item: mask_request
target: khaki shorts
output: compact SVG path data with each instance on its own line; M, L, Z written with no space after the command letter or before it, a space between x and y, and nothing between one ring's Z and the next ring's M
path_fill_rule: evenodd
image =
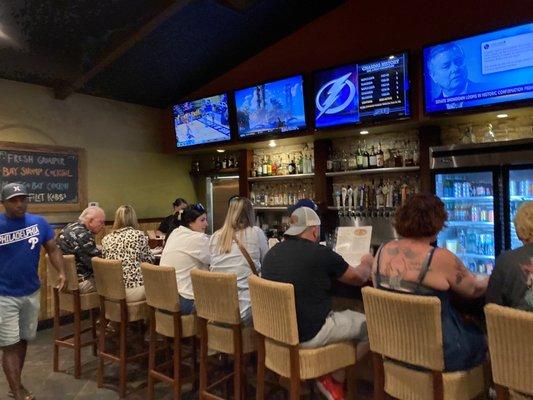
M16 297L10 296L0 296L0 347L13 345L23 340L31 340L35 339L37 330L38 317L40 306L40 290L37 291L27 296Z
M349 340L368 341L368 335L365 315L351 310L346 310L337 312L330 312L326 319L325 323L315 337L306 342L300 344L301 347L309 348L322 347L328 344Z

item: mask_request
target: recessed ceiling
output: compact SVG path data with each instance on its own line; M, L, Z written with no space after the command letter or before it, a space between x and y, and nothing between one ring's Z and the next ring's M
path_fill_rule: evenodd
M0 3L0 78L38 84L53 88L61 99L73 91L156 107L165 107L195 90L306 24L341 4L342 0L305 2L290 0L73 0L66 1L47 0L14 0Z

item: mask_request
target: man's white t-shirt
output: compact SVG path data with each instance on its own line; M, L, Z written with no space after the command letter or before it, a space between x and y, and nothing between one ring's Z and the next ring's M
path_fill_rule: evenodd
M183 297L190 300L194 300L193 290L190 273L195 268L207 270L210 263L209 242L209 237L204 233L194 231L184 226L180 226L171 233L163 250L160 262L161 266L175 267L179 294Z

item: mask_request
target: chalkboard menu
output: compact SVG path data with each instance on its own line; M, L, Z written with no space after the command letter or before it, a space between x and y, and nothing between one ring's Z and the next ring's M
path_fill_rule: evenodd
M13 182L17 182L25 184L29 194L28 199L31 211L74 211L82 209L86 204L85 177L85 154L83 149L4 142L0 142L0 168L2 173L1 186Z

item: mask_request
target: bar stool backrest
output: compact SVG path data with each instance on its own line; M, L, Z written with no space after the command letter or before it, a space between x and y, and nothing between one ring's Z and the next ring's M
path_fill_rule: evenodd
M384 356L399 361L437 371L443 371L444 367L442 330L441 325L441 303L437 297L412 295L392 292L371 287L364 287L362 291L371 350Z
M212 272L195 269L191 272L196 311L198 316L210 321L235 325L240 323L240 319L239 304L237 292L237 275L231 274Z
M179 298L176 277L176 273L174 267L158 266L144 262L140 264L143 277L146 295L146 300L148 305L157 309L163 310L171 312L176 312L180 310Z
M295 303L294 288L292 284L276 282L267 280L254 275L249 276L249 282L254 329L264 336L287 345L297 345L299 342Z
M494 382L497 384L528 395L533 395L533 313L488 303L485 307L490 355Z
M67 290L70 291L79 290L79 285L75 259L75 255L63 255L63 258L65 270L65 274L67 281ZM58 280L58 274L56 270L52 264L48 254L46 254L47 276L47 285L53 288Z
M119 300L125 299L126 296L122 265L121 260L109 260L98 257L94 257L92 260L96 288L99 295L105 297L106 299Z

